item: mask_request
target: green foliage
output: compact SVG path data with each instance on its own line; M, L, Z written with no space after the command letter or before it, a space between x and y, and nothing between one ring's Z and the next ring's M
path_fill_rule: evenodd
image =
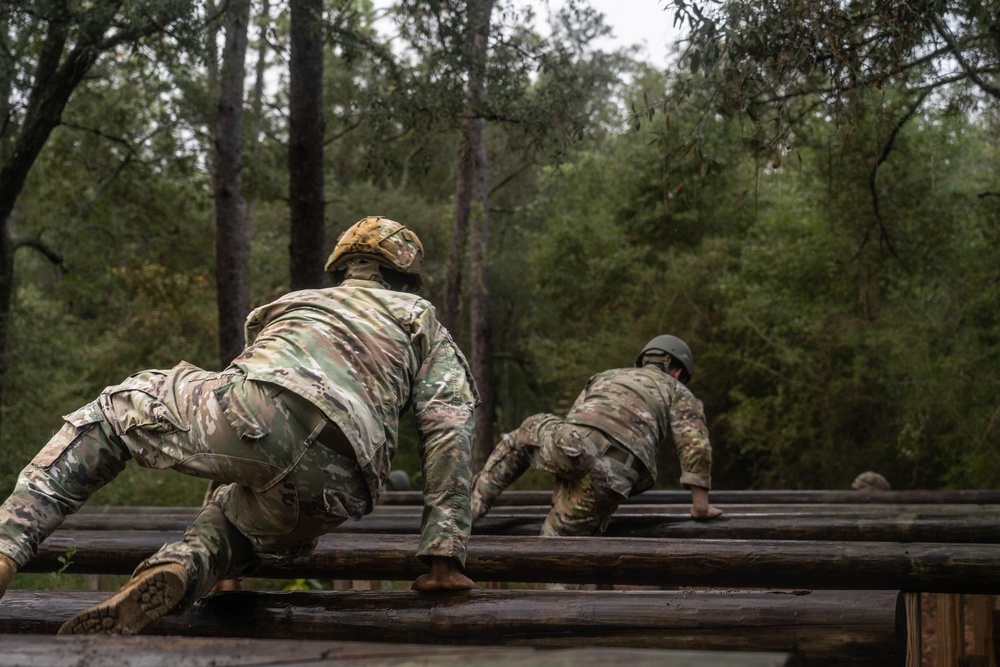
M73 546L64 554L57 557L57 561L62 565L52 574L53 577L57 577L63 574L67 568L69 568L72 564L72 559L78 549L77 547Z

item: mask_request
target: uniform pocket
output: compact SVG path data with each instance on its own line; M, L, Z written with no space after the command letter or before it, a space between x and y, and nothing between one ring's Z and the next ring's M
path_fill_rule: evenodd
M63 453L77 438L85 428L98 423L105 418L97 402L95 401L63 417L65 422L62 427L34 457L30 463L40 468L47 468L57 461Z
M227 420L240 439L258 440L268 435L275 416L274 400L267 386L247 379L238 375L233 382L214 389L215 397Z
M101 396L102 405L110 414L114 415L113 425L119 435L124 435L139 430L162 434L189 430L175 410L171 410L160 394L166 385L167 373L160 371L146 371L130 377L122 384L106 388Z

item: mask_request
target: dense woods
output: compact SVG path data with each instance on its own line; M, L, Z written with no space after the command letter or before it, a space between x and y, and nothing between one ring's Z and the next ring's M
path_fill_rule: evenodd
M685 338L695 353L694 391L705 403L715 447L715 488L847 488L858 471L877 469L898 489L995 488L1000 482L1000 17L981 3L874 2L785 3L808 16L776 3L726 2L659 0L665 25L676 21L687 34L667 71L598 45L608 26L583 0L553 7L507 0L359 2L309 0L236 2L0 0L0 397L0 489L9 490L18 471L60 425L60 417L136 370L186 361L216 369L232 348L233 315L312 281L341 230L367 214L382 214L415 229L427 248L428 290L489 392L477 432L479 453L530 413L566 410L590 373L631 363L646 340L666 331ZM108 503L179 504L201 500L201 482L160 474L106 493ZM398 465L417 474L415 433L405 429ZM673 451L662 452L660 486L674 488L679 473ZM240 123L243 146L234 146L232 121ZM224 229L229 253L215 252ZM225 106L235 90L243 109Z

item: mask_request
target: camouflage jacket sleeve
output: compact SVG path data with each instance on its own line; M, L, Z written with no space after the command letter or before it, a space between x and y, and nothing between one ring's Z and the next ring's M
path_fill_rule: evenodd
M669 416L670 425L682 472L680 482L685 485L711 488L712 451L702 403L685 386L678 382L676 392L670 405Z
M424 480L424 508L418 557L424 560L432 556L450 556L465 564L466 549L470 528L469 514L473 412L480 399L466 360L445 329L437 321L431 308L416 321L415 338L424 354L413 384L413 406L420 435L419 452L422 460Z

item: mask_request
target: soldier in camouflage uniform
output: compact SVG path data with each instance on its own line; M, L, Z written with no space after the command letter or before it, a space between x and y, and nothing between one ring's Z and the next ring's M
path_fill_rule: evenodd
M318 537L373 510L396 451L399 414L412 404L420 433L425 503L418 557L431 566L413 585L418 590L467 589L476 585L463 574L469 530L472 416L478 397L467 363L427 301L414 294L421 286L422 245L415 234L396 222L377 216L360 221L342 234L325 268L336 287L294 292L253 311L247 319L247 349L223 372L207 372L184 362L170 370L143 371L103 391L97 400L65 417L66 423L21 473L13 493L0 508L0 596L18 567L34 557L40 542L133 459L142 467L174 470L215 481L217 489L179 541L168 544L138 567L131 581L111 598L67 621L60 633L136 633L164 614L189 606L221 579L249 573L260 563L281 563L312 553Z
M472 521L486 514L499 494L530 467L555 475L552 507L541 529L542 536L590 536L603 534L618 505L626 498L651 488L656 480L657 450L671 433L681 462L681 483L690 488L692 499L691 515L697 519L712 519L723 513L709 503L708 494L711 484L711 448L701 404L685 385L693 370L693 358L687 345L676 337L666 335L653 338L638 355L635 368L607 370L592 376L564 420L547 413L529 417L514 431L504 435L480 473L473 479Z

